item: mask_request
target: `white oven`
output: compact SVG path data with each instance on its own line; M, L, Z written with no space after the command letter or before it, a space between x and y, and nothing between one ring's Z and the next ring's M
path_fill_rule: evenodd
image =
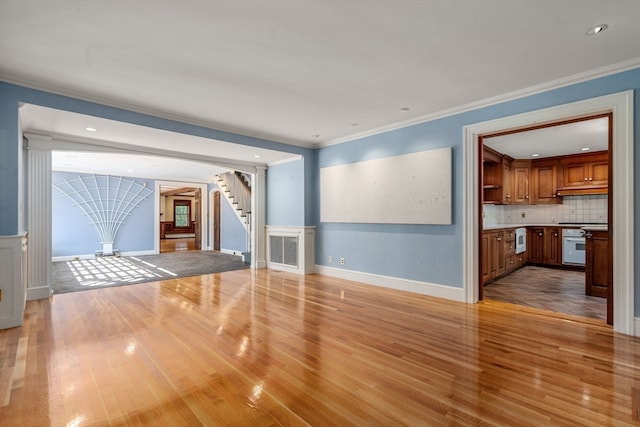
M586 257L586 242L583 231L579 229L563 229L562 234L563 241L562 248L562 263L566 265L575 265L584 266Z
M517 254L522 253L526 251L526 228L516 228L515 231L515 253Z

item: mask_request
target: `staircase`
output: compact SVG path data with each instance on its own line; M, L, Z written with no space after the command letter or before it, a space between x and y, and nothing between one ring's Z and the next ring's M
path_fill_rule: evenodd
M218 186L220 187L225 197L235 209L237 215L246 230L249 230L251 207L251 179L249 175L236 171L217 175Z

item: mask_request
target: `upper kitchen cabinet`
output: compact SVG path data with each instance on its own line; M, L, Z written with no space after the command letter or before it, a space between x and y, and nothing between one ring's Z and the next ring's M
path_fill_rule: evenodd
M511 165L512 175L512 193L511 204L531 204L530 195L530 182L531 160L514 160Z
M500 153L486 146L483 149L483 203L496 204L509 203L510 195L510 190L505 187L505 179L508 187L509 185L509 161Z
M542 159L533 161L531 170L532 184L532 204L558 204L562 203L562 197L558 197L558 186L559 176L558 172L559 166L557 159Z
M562 169L563 170L561 184L558 190L559 195L603 194L608 194L608 176L609 172L608 151L599 152L574 156L568 156L561 159Z

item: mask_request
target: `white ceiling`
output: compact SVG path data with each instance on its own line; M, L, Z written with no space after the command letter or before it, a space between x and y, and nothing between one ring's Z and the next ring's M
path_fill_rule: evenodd
M533 130L488 138L483 139L484 144L503 154L507 154L515 159L531 159L535 157L541 158L569 154L583 154L587 152L608 150L608 118L598 118L589 120Z
M304 146L316 146L335 143L509 97L535 89L549 82L566 82L640 65L640 1L634 0L438 0L410 1L372 0L365 2L337 0L207 1L52 1L0 1L0 79L172 119ZM598 36L586 36L587 28L604 22L610 27Z

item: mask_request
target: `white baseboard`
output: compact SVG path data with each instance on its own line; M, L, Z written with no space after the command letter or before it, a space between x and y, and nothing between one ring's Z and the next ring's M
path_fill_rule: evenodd
M157 253L153 250L148 250L144 251L139 251L123 252L119 255L124 256L136 256L153 255L157 255Z
M39 286L35 287L27 287L26 299L27 301L43 299L48 299L51 295L51 288L48 286Z
M446 299L461 302L465 302L465 293L463 288L458 288L437 284L393 277L360 272L319 265L315 265L314 273L360 282L367 284L405 291L417 293L424 295Z
M220 248L220 252L224 253L238 256L242 256L243 252L243 251Z
M640 336L640 317L635 317L634 320L634 330L632 331L632 335L636 336Z

